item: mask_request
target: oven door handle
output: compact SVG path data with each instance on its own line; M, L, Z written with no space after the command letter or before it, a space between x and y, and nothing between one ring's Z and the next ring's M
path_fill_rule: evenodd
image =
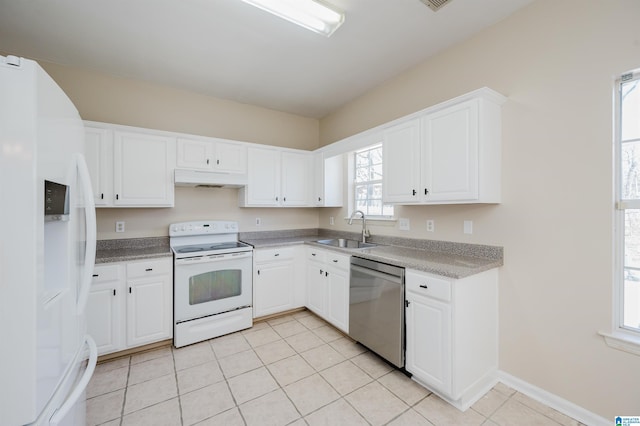
M247 252L241 252L224 254L216 255L200 256L185 258L175 259L175 265L187 265L196 264L217 262L222 261L235 260L247 258L251 258L253 255L252 251Z

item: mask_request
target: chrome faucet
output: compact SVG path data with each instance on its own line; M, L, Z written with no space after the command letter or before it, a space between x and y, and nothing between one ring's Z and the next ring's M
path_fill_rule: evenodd
M362 211L358 210L357 210L352 213L352 214L348 222L349 225L351 225L355 216L359 213L361 215L362 221L362 242L366 244L366 238L371 236L366 226L366 220L365 215Z

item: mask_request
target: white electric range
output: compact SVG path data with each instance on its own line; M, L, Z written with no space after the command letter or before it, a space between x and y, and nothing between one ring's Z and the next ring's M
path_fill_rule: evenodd
M171 224L169 228L170 245L174 254L174 347L180 347L251 327L252 323L252 269L253 247L238 240L238 223L233 221L194 221Z

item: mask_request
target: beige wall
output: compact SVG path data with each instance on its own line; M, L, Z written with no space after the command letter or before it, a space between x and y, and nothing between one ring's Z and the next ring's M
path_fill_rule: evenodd
M609 348L596 333L610 330L612 318L612 92L614 76L640 66L640 2L633 0L619 1L539 0L513 16L391 80L320 121L322 146L363 130L483 86L491 87L509 97L503 108L503 203L496 205L398 207L398 216L411 218L411 233L397 230L397 225L371 226L372 233L494 244L505 246L505 264L500 273L500 369L609 419L624 413L640 413L640 357ZM347 213L342 209L328 209L320 214L320 225L329 227L329 216L341 218ZM464 219L474 220L474 234L461 233ZM424 221L435 218L436 232L427 234ZM339 219L335 228L354 229Z
M76 105L82 118L88 120L215 137L293 148L312 150L318 147L319 129L318 120L202 95L155 84L115 77L100 73L39 61L45 70L53 77ZM239 220L241 231L284 229L289 228L315 228L318 224L318 214L316 209L270 209L238 208L237 189L204 189L176 188L174 209L97 209L98 239L131 238L168 235L168 225L175 222L206 219ZM126 233L115 233L115 221L125 221ZM255 227L255 217L263 219L260 228Z

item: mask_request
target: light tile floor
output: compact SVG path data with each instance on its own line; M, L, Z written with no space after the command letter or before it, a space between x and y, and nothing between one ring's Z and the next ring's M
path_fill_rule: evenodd
M355 343L307 310L255 324L253 328L182 348L165 347L99 364L87 390L87 425L213 426L256 425L395 425L510 425L580 425L580 423L500 383L464 414L417 384L360 345Z

